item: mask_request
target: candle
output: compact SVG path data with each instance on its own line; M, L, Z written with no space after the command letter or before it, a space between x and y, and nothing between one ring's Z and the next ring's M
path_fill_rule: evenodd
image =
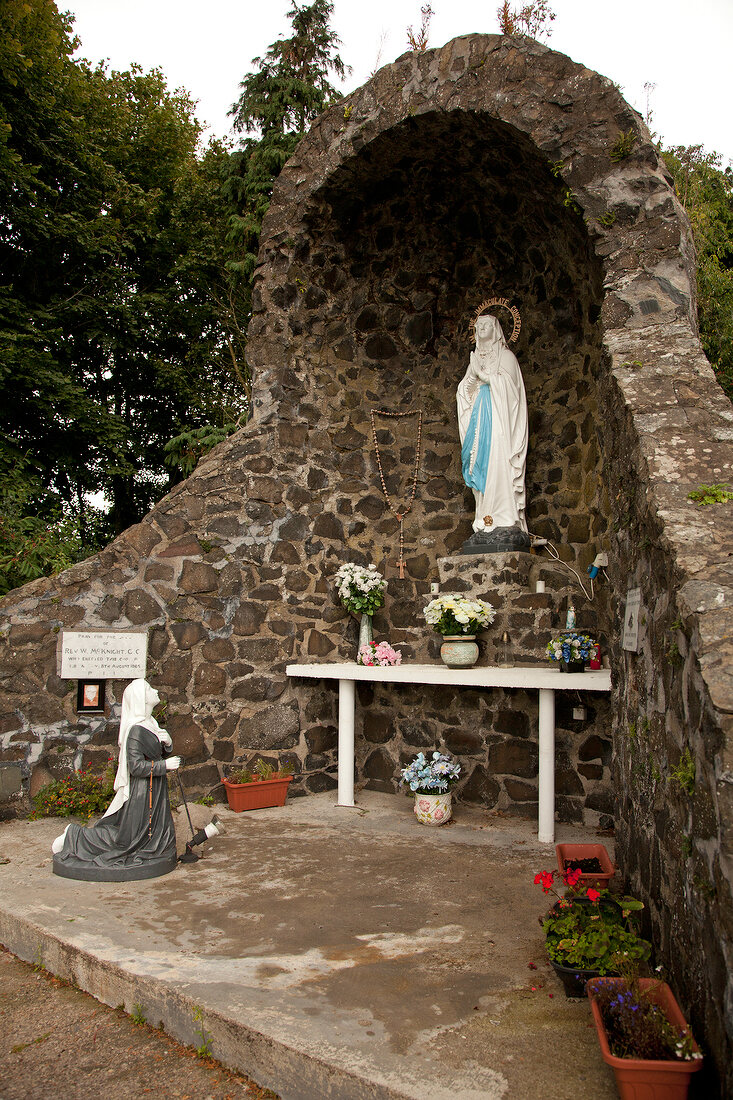
M545 581L539 579L536 583L536 587L535 589L536 593L545 593Z

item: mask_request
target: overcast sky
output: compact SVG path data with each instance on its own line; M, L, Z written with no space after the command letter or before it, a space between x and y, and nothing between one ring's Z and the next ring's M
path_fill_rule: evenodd
M645 115L647 104L646 82L656 86L651 92L652 125L666 145L701 144L724 155L724 163L733 162L733 123L731 119L729 68L733 37L733 0L550 0L556 18L548 45L617 82L631 105ZM252 58L263 54L270 43L289 32L290 0L56 0L60 9L71 11L82 46L78 54L94 62L107 58L114 69L127 69L135 61L147 69L160 66L171 87L185 87L198 102L197 115L220 137L231 132L227 111L237 97L239 80L250 70ZM335 0L332 26L342 40L341 56L354 70L341 89L347 93L363 83L377 65L389 63L406 49L406 27L419 27L421 0ZM429 46L441 46L453 37L472 32L497 33L497 0L434 0Z

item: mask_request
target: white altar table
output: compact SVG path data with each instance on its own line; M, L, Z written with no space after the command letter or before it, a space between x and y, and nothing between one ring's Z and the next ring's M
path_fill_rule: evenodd
M540 843L554 844L554 812L555 692L564 690L606 692L611 691L611 674L609 669L567 674L552 666L478 667L467 669L453 669L437 664L405 664L390 667L362 666L353 662L333 663L288 664L286 671L288 676L321 679L337 679L339 683L338 742L338 806L354 806L354 748L355 682L362 681L403 684L447 685L456 687L535 689L539 691L539 778L538 839Z

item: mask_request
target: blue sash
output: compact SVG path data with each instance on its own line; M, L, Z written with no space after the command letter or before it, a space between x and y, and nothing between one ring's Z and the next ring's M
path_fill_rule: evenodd
M488 384L481 384L473 407L471 416L462 447L462 471L466 485L482 493L485 491L492 435L492 408L490 388ZM471 455L477 430L478 432L478 444L474 466L472 472L470 469Z

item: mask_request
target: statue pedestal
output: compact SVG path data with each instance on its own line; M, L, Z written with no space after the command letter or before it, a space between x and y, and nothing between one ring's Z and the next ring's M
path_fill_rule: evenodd
M175 853L164 858L123 866L98 866L91 863L68 865L54 856L52 866L53 873L61 877L83 881L102 882L110 882L133 881L156 878L172 872L177 868L177 857Z
M518 526L510 527L497 527L490 531L481 531L475 532L462 544L461 555L481 555L502 554L513 551L528 552L531 545L529 535Z

